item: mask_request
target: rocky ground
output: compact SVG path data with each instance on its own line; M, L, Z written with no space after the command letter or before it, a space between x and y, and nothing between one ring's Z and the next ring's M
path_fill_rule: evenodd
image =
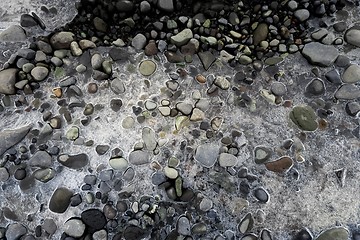
M360 193L358 189L360 161L360 87L360 2L354 0L250 1L215 0L209 1L181 0L84 0L76 2L62 0L52 4L41 1L24 1L21 6L15 0L1 6L0 31L0 97L0 239L95 239L173 239L312 240L359 240Z

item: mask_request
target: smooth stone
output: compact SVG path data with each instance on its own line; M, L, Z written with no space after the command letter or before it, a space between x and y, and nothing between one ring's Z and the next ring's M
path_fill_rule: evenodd
M269 30L268 25L265 23L260 23L254 31L253 34L253 43L255 46L259 44L261 42L265 40L266 40Z
M69 32L57 32L59 33L55 33L50 39L50 42L53 48L56 49L69 49L70 47L71 41L72 43L75 39L74 40L75 35L73 33Z
M149 76L153 74L154 73L156 69L156 65L154 61L150 60L145 60L141 62L139 66L139 70L141 74L145 76Z
M131 44L136 50L140 50L144 48L146 45L147 40L145 36L143 34L139 33L132 39Z
M197 147L196 152L194 157L196 161L197 161L204 167L210 168L211 167L214 165L218 157L219 152L219 148L217 145L213 144L202 144Z
M0 167L0 182L5 182L10 176L8 170L4 167Z
M290 113L290 119L301 129L307 131L314 131L317 129L318 125L317 121L317 117L314 111L310 106L306 105L298 105L300 106L295 106Z
M300 230L295 236L293 240L313 240L313 237L311 233L308 229L304 228L305 229Z
M155 110L157 107L157 103L152 100L146 100L145 104L145 108L150 111Z
M188 43L193 37L193 33L191 29L187 28L183 30L182 31L175 35L170 38L171 42L172 43L179 47L180 47Z
M183 102L180 102L176 104L176 108L182 113L185 115L189 115L191 112L193 108L191 104Z
M63 79L59 82L59 86L62 87L68 87L75 84L77 80L76 77L65 77L67 78Z
M191 231L191 233L196 235L199 234L206 234L206 233L208 230L207 225L204 223L199 222L201 223L196 223L192 226Z
M270 89L273 94L277 96L282 96L286 94L287 90L286 86L284 86L286 85L280 82L272 82Z
M27 63L22 66L22 70L26 73L30 73L33 68L35 67L34 64L30 63Z
M345 34L345 41L350 44L357 47L360 47L360 29L352 28L348 30L347 30Z
M258 201L262 203L266 203L268 202L270 197L267 191L264 189L260 187L260 188L255 189L253 194Z
M98 17L96 17L93 19L93 23L96 30L100 32L106 33L108 28L108 26L106 22L102 19Z
M254 150L254 156L256 165L257 164L261 164L265 162L270 158L272 154L271 150L265 147L261 146L257 146Z
M55 177L55 171L53 169L49 168L44 168L46 169L39 169L34 172L33 175L35 179L44 183L48 182L49 181Z
M191 231L191 228L189 219L185 216L180 216L178 220L176 226L177 232L180 234L185 236L190 235Z
M155 149L157 145L156 136L154 130L148 127L144 127L142 130L142 138L144 142L146 149L151 151L155 150Z
M129 116L128 116L124 118L122 122L122 127L125 129L129 129L133 127L135 123L135 119L133 117Z
M49 70L45 67L41 66L38 66L34 67L31 71L31 75L34 79L34 80L38 81L42 81L48 76L49 72Z
M81 213L81 218L84 223L93 231L97 231L103 229L106 224L106 218L103 213L103 212L97 209L88 209Z
M8 225L7 228L5 235L5 239L12 240L17 240L19 239L27 233L27 228L23 225L19 223L12 223Z
M243 234L249 232L253 228L254 224L254 219L251 213L247 213L240 222L238 226L238 228L239 232Z
M325 86L324 82L320 79L319 78L315 78L309 82L305 88L305 93L316 96L321 95L323 95L325 92Z
M360 66L355 64L353 64L346 68L342 76L342 78L344 83L356 83L360 81Z
M79 128L75 126L72 126L66 133L66 137L68 140L75 141L79 136Z
M16 93L15 85L16 83L16 79L18 71L19 70L14 68L10 68L8 69L7 69L0 71L0 93L7 94L11 95Z
M80 169L86 166L89 162L88 155L84 153L80 153L82 154L71 155L65 154L59 155L57 159L59 163L60 163L65 166L72 169Z
M20 128L8 130L2 130L0 133L0 140L1 138L0 145L0 156L2 156L7 150L21 141L27 134L30 130L31 129L31 125L27 125Z
M40 51L46 54L50 54L54 51L53 50L50 44L44 41L40 40L36 42L36 44L39 50Z
M284 156L286 157L282 157L274 161L265 163L265 167L270 171L278 173L284 173L288 171L293 165L293 161L290 157Z
M121 48L116 48L114 47L109 50L109 56L115 61L124 62L129 59L130 53L127 51Z
M202 110L198 108L194 108L192 112L190 117L190 121L201 121L205 118L205 114Z
M198 55L203 66L206 71L207 71L216 60L216 58L210 51L206 51L204 52L199 52Z
M139 227L140 226L129 225L124 229L123 236L125 240L138 240L143 239L146 235L146 231ZM164 0L166 1L168 0Z
M310 16L310 12L306 9L299 9L294 12L294 16L301 22L306 21Z
M70 200L73 194L73 192L72 191L68 189L63 187L60 187L56 189L52 195L49 202L49 208L52 212L57 213L64 213L67 209L70 203Z
M206 212L210 211L213 207L213 201L210 199L206 197L205 197L200 201L199 208L200 210Z
M55 233L57 229L57 226L53 219L47 218L46 220L45 218L43 225L42 223L42 228L43 228L45 232L51 235Z
M333 69L331 70L325 74L325 78L330 82L334 84L341 84L342 82L340 75L338 71L339 70Z
M102 66L102 64L104 60L102 56L100 54L96 53L91 57L91 65L93 69L100 69Z
M360 97L360 89L356 86L352 84L343 84L337 89L334 96L338 99L341 100L352 100L356 99Z
M97 145L95 148L96 153L99 155L103 155L109 150L110 146L108 145Z
M109 160L109 164L113 169L121 171L125 171L127 168L129 164L127 160L121 157L117 158L113 158Z
M82 50L85 50L91 48L96 48L96 44L95 43L91 41L86 39L83 39L79 41L79 45Z
M122 105L122 100L120 99L112 99L110 102L110 107L114 112L118 112L121 109Z
M111 81L110 87L113 92L117 94L120 94L125 92L125 86L123 82L120 78L116 78Z
M225 78L227 77L220 76L216 76L214 83L217 86L221 89L224 90L226 90L230 88L230 82Z
M66 221L63 227L63 231L68 235L72 237L78 238L82 236L84 234L86 227L86 226L82 221L81 219L74 218Z
M157 3L158 8L163 11L169 12L173 12L174 10L174 5L173 0L158 0Z
M45 168L50 167L52 163L52 159L50 155L45 151L38 151L30 158L29 162L30 166L35 166Z
M317 240L345 240L349 239L349 233L347 229L343 227L336 227L326 230L319 235L316 239Z
M129 155L129 162L132 164L137 165L141 165L150 163L150 156L148 152L140 150L134 150L136 151L132 151Z
M235 166L238 162L238 158L235 156L231 154L227 153L221 153L218 160L221 167L231 167Z
M339 55L338 51L334 46L326 45L316 42L312 42L305 45L302 51L303 56L312 64L317 65L323 67L327 67L333 64L338 56Z
M165 176L171 179L176 179L178 176L178 171L175 169L167 166L164 168L164 172Z
M0 41L3 42L22 42L26 40L27 38L26 33L22 27L17 25L13 25L0 32Z
M92 238L94 240L107 240L108 238L108 234L106 230L102 229L102 230L97 231L93 233Z
M77 57L82 55L83 53L83 52L79 45L76 41L72 41L74 42L71 42L70 46L71 54L72 52L73 56L77 56Z

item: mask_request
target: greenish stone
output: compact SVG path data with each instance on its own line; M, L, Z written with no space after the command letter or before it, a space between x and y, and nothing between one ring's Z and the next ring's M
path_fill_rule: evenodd
M179 160L175 157L170 157L168 161L168 166L171 167L177 167L179 163Z
M178 177L177 177L175 181L175 185L176 195L179 197L181 197L183 193L182 192L182 180L180 176Z
M141 74L145 76L149 76L155 72L156 68L156 63L151 60L145 60L141 62L139 66L139 70Z
M66 138L69 140L75 141L79 136L79 128L74 126L72 126L66 133Z
M327 230L321 233L316 239L317 240L348 240L349 236L348 230L346 228L340 227L336 227Z
M64 68L60 67L56 67L54 71L54 75L56 79L60 79L64 77L65 76L65 72Z
M112 72L112 61L108 60L106 60L102 62L102 66L105 73L110 75Z
M306 105L300 105L295 107L294 107L290 113L290 118L301 130L308 131L314 131L318 128L318 124L316 120L317 118L315 112L310 106Z
M267 58L264 63L267 65L275 65L283 61L285 59L281 57L269 57L271 58Z

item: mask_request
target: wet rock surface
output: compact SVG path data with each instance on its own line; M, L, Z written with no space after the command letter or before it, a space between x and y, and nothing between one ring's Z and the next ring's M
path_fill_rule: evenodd
M1 119L0 146L0 239L291 239L345 239L359 239L358 192L359 145L360 79L359 57L360 35L358 23L360 9L358 1L247 1L182 1L178 0L138 1L123 0L115 1L86 0L71 2L64 0L45 4L35 0L19 10L5 2L0 8L0 51L0 115Z

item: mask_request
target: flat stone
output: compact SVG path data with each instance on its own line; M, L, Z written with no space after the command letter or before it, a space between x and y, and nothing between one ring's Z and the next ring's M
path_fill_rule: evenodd
M150 156L148 152L140 150L134 150L136 151L132 151L129 155L129 162L132 164L137 165L141 165L150 163Z
M235 166L238 162L238 158L235 156L231 154L227 153L221 153L218 160L221 167L231 167Z
M66 133L66 137L68 140L75 141L79 136L79 128L75 126L72 126Z
M205 51L207 52L199 52L198 55L200 59L205 70L207 71L216 60L216 57L209 51Z
M352 84L344 84L338 88L335 93L335 98L339 99L340 100L352 100L356 99L360 97L360 89L356 86Z
M164 172L165 176L171 179L176 179L178 176L179 175L177 170L173 168L167 166L164 168Z
M191 29L187 28L177 34L171 37L171 43L175 44L176 46L180 47L186 44L193 38L193 34Z
M19 239L27 233L27 231L26 227L19 223L12 223L7 226L7 229L5 235L5 239L12 240L17 240Z
M238 228L239 232L243 234L249 232L253 227L254 223L254 219L251 213L248 213L243 217L238 226Z
M292 111L290 113L290 119L301 129L307 131L314 131L318 128L318 124L316 120L317 119L316 115L314 111L310 106L306 105L300 105L295 107L294 107Z
M219 148L217 145L213 144L202 144L197 147L196 152L194 157L196 161L197 161L204 167L210 168L211 167L214 165L218 157L219 152Z
M350 29L346 31L345 36L345 41L350 44L357 47L360 47L360 29L352 28L350 28Z
M339 55L338 51L335 47L330 45L326 45L316 42L312 42L305 45L302 52L303 56L312 64L317 65L323 67L327 67L333 64L338 56Z
M294 16L300 21L302 22L307 20L310 16L310 12L306 9L299 9L294 12Z
M18 73L18 69L12 68L8 68L10 69L7 69L0 71L0 93L7 94L11 95L16 93L16 90L15 86L17 73Z
M81 219L74 218L72 219L68 219L70 220L66 221L63 227L63 231L68 235L72 237L78 238L82 236L84 234L86 226L82 221Z
M56 223L55 223L53 219L47 218L46 220L45 218L43 225L42 223L42 228L43 228L45 232L51 235L55 233L57 229Z
M127 160L124 158L120 157L118 158L113 158L109 160L109 164L113 169L121 171L125 171L127 168L129 164Z
M316 96L323 95L325 92L325 86L324 82L320 79L318 78L314 78L316 79L311 80L307 85L305 89L305 93L311 95Z
M52 159L50 155L47 152L43 151L38 151L30 158L29 162L30 166L35 166L45 168L50 167L52 163Z
M140 50L144 48L146 46L147 40L145 36L143 34L139 33L132 39L131 45L137 50Z
M73 33L69 32L57 32L59 33L55 33L50 39L50 42L53 48L56 49L69 49L70 47L71 42L75 40L74 37L75 37Z
M334 84L341 84L342 82L340 75L338 71L339 70L333 69L331 70L325 74L325 78L330 82Z
M34 79L34 80L38 81L42 81L48 76L49 72L49 70L45 67L41 66L38 66L34 67L31 71L31 75Z
M272 171L278 173L284 173L288 171L293 165L293 160L289 157L285 157L287 156L283 157L282 157L276 160L271 162L265 163L266 168L270 171Z
M360 81L360 66L355 64L353 64L348 67L347 67L342 76L342 78L344 83L356 83Z
M88 209L81 213L81 218L84 223L93 231L101 230L106 224L106 218L103 213L103 212L97 209Z
M70 203L70 200L73 194L73 192L72 191L68 189L63 187L58 187L60 188L57 188L51 197L49 203L49 208L52 212L57 213L64 213L67 209Z
M0 41L3 42L22 42L26 40L27 38L26 34L24 30L21 26L15 25L13 25L9 27L1 32L0 33Z
M174 10L174 5L173 0L159 0L157 1L158 5L157 3L158 8L164 11L169 12L173 12Z
M277 96L282 96L287 93L287 89L285 85L286 84L284 84L280 82L273 82L271 85L270 89L273 94Z
M55 171L53 169L49 168L45 168L43 169L39 169L34 172L33 175L35 179L44 183L48 182L49 181L55 177Z
M60 163L65 166L72 169L80 169L86 166L89 162L88 155L84 153L80 153L82 154L77 154L73 155L65 154L59 155L57 159L59 163Z
M177 222L176 228L178 233L185 236L190 235L191 231L190 231L191 229L190 222L188 218L184 216L180 216Z
M154 73L156 69L156 65L154 61L150 60L145 60L141 62L139 66L139 70L141 74L145 76L149 76L153 74Z
M142 138L144 142L146 149L151 151L155 150L155 149L157 145L156 136L154 130L148 127L144 127L142 130Z
M190 117L190 121L201 121L205 118L205 114L202 110L198 108L194 108L192 112Z
M253 193L255 197L259 202L263 203L267 203L269 201L270 197L270 196L266 190L260 187L260 188L255 189Z
M343 227L336 227L329 229L322 232L316 239L317 240L345 240L349 239L349 233L347 229Z
M28 125L20 128L9 130L2 130L0 133L0 140L1 138L0 145L0 156L2 156L7 150L21 141L27 134L30 131L31 127L32 126Z
M255 30L253 34L253 43L254 45L258 45L261 41L263 41L267 39L268 31L269 33L268 25L265 23L260 23Z

